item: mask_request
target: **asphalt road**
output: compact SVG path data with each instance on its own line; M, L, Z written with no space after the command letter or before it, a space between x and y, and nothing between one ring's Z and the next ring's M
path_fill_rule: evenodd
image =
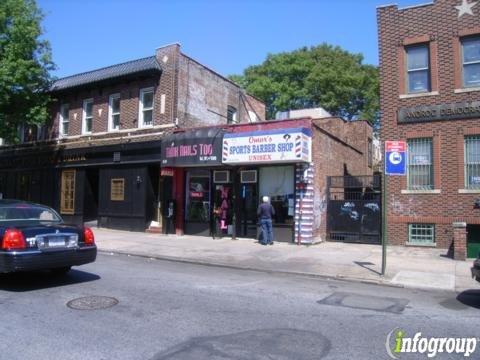
M480 337L480 293L474 291L461 294L421 291L296 276L289 276L163 261L127 256L100 254L96 263L76 268L67 277L53 278L50 274L42 273L0 277L0 359L63 359L188 359L246 359L389 359L386 348L387 334L400 327L410 337L420 330L424 336L449 337ZM83 297L97 297L71 303L73 307L92 308L113 305L107 308L80 310L66 306L68 302ZM401 354L400 359L427 359L426 355ZM436 358L463 358L463 356L444 354ZM480 348L469 358L480 359Z

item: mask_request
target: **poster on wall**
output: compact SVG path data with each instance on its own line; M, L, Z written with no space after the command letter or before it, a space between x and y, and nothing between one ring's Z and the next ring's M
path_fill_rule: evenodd
M228 133L224 135L223 142L222 163L227 164L295 163L302 162L311 162L311 130L306 128L291 128L289 129L280 129L242 133Z

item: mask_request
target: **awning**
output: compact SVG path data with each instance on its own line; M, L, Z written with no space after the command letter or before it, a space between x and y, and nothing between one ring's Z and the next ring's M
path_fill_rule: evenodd
M162 155L161 167L177 167L200 166L215 166L222 165L222 144L223 136L225 132L221 129L215 128L205 128L174 133L165 137L162 141L161 151Z

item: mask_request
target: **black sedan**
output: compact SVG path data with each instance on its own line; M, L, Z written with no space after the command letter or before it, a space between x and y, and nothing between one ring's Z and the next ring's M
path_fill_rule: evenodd
M0 253L0 273L6 273L47 269L60 274L68 272L72 266L95 262L97 250L92 229L85 227L65 224L59 214L49 207L28 202L13 200L0 200L0 238L1 242Z

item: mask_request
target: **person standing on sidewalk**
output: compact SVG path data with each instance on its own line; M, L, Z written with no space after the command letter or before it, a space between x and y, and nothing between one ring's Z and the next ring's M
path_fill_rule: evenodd
M263 203L259 205L257 212L259 218L262 231L262 236L261 245L273 245L273 235L272 218L275 214L275 211L272 205L270 204L268 196L262 197Z

